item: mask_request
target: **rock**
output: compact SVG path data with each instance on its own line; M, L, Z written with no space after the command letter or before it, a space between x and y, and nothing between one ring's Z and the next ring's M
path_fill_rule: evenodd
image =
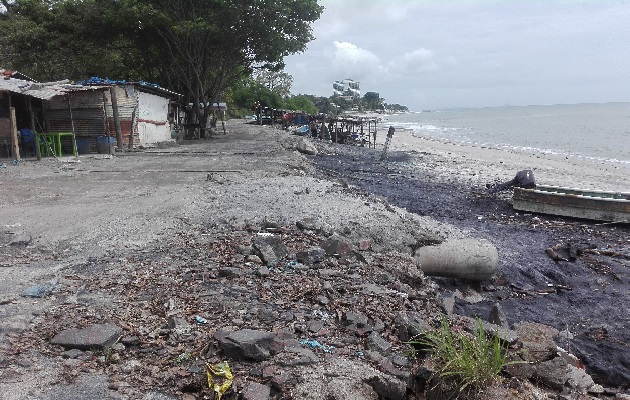
M241 400L268 400L270 396L271 392L270 388L268 386L255 382L247 382L241 393Z
M365 344L367 349L377 351L380 353L385 355L390 353L392 345L376 332L372 332L368 337Z
M364 314L360 312L346 312L343 319L346 326L360 326L367 325L368 323L368 317Z
M580 393L586 393L594 384L592 377L586 373L583 369L576 368L575 366L568 364L567 367L567 378L566 385L572 389Z
M301 230L307 230L314 231L319 230L320 226L317 221L313 218L304 218L304 219L297 221L296 222L296 227Z
M217 331L214 336L218 341L220 347L226 356L237 359L252 359L258 361L264 360L281 350L283 346L274 333L271 332L246 329L230 332L221 330Z
M296 145L296 149L301 153L309 155L314 155L318 154L317 148L315 147L313 143L308 140L304 138L301 138Z
M276 356L275 361L280 365L293 367L298 366L315 364L319 362L320 360L315 353L311 350L306 348L300 347L291 347L286 349L284 352L280 353Z
M530 362L536 362L548 360L556 356L557 348L553 338L559 333L556 329L546 325L530 322L522 322L515 325L516 332L523 345L522 354L523 360Z
M391 377L387 376L383 376L377 375L367 380L374 390L379 396L378 398L395 400L402 399L406 398L406 384L398 379Z
M181 335L185 335L190 333L191 327L185 319L172 316L168 318L167 324L172 334Z
M362 239L364 240L360 240L359 243L358 247L360 251L367 251L371 250L372 246L372 244L370 240L368 239Z
M271 381L271 385L276 389L282 391L286 390L288 387L293 386L297 383L297 378L290 373L285 372L281 372L280 374L274 375Z
M488 317L488 321L493 324L498 325L505 328L509 327L507 320L500 303L495 302L491 309Z
M23 233L22 233L13 238L9 243L9 245L18 246L25 246L29 244L32 240L31 236L27 234Z
M224 267L219 270L218 276L220 277L233 278L237 278L244 274L243 273L240 268L232 267Z
M336 234L334 234L320 246L324 249L327 255L339 255L349 253L353 251L353 246L351 242Z
M41 298L50 295L58 283L58 279L53 279L47 283L41 284L37 284L30 287L23 291L21 294L22 297L28 297Z
M83 351L82 351L78 349L71 349L62 353L62 357L68 359L75 359L79 357L83 354Z
M245 256L252 255L254 250L252 246L240 245L235 248L237 253Z
M324 261L326 256L326 252L323 248L319 247L312 247L304 251L298 252L296 255L297 260L302 263L308 265L312 265L318 262Z
M503 342L509 345L513 345L517 343L519 339L519 335L516 331L494 324L485 321L481 321L483 329L487 336L492 336L496 335ZM473 318L466 317L462 317L462 319L468 319L469 323L468 329L472 332L474 332L478 325L478 320Z
M259 256L257 255L248 255L246 259L249 262L257 264L263 264L263 262Z
M80 329L76 328L64 330L51 339L51 344L58 345L66 348L73 349L87 350L92 349L102 349L111 346L119 339L122 334L122 329L114 324L108 323L104 324L99 324Z
M549 387L556 390L562 390L567 380L567 363L562 358L558 357L551 360L534 364L534 378L540 379L540 382Z
M498 266L498 253L496 247L486 240L468 239L447 241L435 246L426 246L416 249L414 257L419 263L421 269L426 275L450 277L474 281L482 281L489 280L492 276L496 274Z
M403 342L406 342L413 339L416 339L425 332L431 330L430 326L426 323L418 313L414 312L410 312L406 313L402 313L397 316L394 323L396 328L398 338Z
M288 252L287 246L283 244L279 236L257 236L254 241L254 248L258 256L261 258L262 262L268 265L276 263L279 260L287 256Z

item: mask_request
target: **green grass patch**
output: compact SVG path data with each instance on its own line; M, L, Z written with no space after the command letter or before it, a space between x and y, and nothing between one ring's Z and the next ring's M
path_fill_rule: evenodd
M424 333L422 338L410 341L409 344L427 348L438 377L438 384L452 388L458 394L471 394L500 381L502 371L506 365L507 351L501 344L499 337L495 335L489 337L483 328L482 322L478 318L473 333L459 332L453 331L444 317L439 329Z

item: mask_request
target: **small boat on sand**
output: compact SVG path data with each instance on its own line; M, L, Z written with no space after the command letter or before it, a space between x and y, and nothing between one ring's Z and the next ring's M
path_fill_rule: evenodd
M593 190L586 190L571 188L538 185L534 188L529 189L518 187L514 187L513 202L513 208L517 210L546 214L610 222L630 223L630 192L616 192Z

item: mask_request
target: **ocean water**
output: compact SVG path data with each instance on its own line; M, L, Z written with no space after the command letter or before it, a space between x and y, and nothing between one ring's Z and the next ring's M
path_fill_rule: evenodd
M552 105L466 109L453 109L438 111L428 111L386 116L383 125L396 127L399 134L408 134L498 148L512 148L577 157L588 158L607 163L630 164L630 103L604 103L596 104Z

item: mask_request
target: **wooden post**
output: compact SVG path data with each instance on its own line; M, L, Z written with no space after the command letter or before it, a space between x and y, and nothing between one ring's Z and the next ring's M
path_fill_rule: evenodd
M30 128L34 138L33 138L35 149L37 160L40 161L41 159L41 155L39 143L40 138L38 136L35 130L35 118L32 107L31 97L27 97L27 106L30 117Z
M115 126L116 137L117 143L117 147L122 150L123 146L123 142L121 129L120 122L119 113L116 94L114 86L110 86L109 90L110 92L112 107L113 114ZM129 135L133 135L132 131ZM107 145L110 146L109 142Z
M20 160L20 153L19 142L17 132L16 120L15 115L15 108L10 106L10 121L11 131L12 151L14 156L16 160Z
M107 100L104 90L103 93L103 106L104 128L104 132L107 138L108 144L108 148L109 152L111 152L111 148L110 143L109 144L111 130L110 130L106 107Z
M70 117L71 121L72 139L73 148L76 160L78 157L78 151L76 143L76 136L72 110L71 103L71 93L67 93L68 99L68 104ZM61 148L60 150L60 155L61 153Z

